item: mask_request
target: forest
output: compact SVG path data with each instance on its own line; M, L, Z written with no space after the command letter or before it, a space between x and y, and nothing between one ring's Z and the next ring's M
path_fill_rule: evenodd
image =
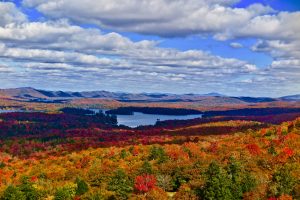
M300 200L300 0L0 0L0 200Z
M200 114L204 113L198 110L189 109L179 108L173 108L155 107L121 107L119 108L106 111L107 114L131 115L135 112L140 112L146 114L152 114L171 115L187 115L196 114Z
M300 181L299 177L300 169L300 114L294 108L291 113L287 108L285 113L277 109L269 109L262 115L238 115L214 116L189 120L178 120L162 121L153 126L144 126L136 128L131 128L124 126L118 126L116 117L102 112L96 113L85 109L73 107L65 107L49 112L17 112L0 114L0 199L25 199L63 199L67 200L80 199L94 200L99 199L196 199L267 199L271 200L280 199L300 199Z

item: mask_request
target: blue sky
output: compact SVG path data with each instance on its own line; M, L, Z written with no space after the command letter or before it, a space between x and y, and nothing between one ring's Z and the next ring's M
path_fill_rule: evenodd
M237 49L229 47L231 42L238 42L242 44L246 47L251 47L255 43L256 39L254 38L249 38L235 41L235 40L223 42L218 41L209 36L203 38L196 36L180 37L170 38L166 38L153 35L143 35L130 32L121 32L121 34L129 38L134 41L138 41L146 39L149 40L157 40L162 41L159 46L166 48L174 48L186 51L192 49L204 50L223 57L234 57L239 59L246 60L261 67L264 67L272 63L272 57L264 53L260 53L254 52L246 48L239 48ZM263 1L264 5L270 5L274 8L289 11L296 9L300 4L300 3L296 1L287 2L280 1L271 0L267 1ZM34 8L26 8L22 7L22 1L15 1L16 5L18 5L27 15L31 21L38 21L43 18L45 18L45 16ZM236 4L235 7L243 8L255 3L263 3L262 1L249 0L245 1L242 1ZM85 28L89 27L100 28L95 25L91 24L79 24L80 26ZM100 29L108 33L114 30L110 30ZM254 56L257 59L253 59Z
M250 5L254 3L261 3L265 5L268 5L277 10L286 11L298 11L300 8L300 2L297 0L264 0L260 1L254 0L244 0L246 1L241 1L235 5L237 6L235 7L245 7Z
M147 1L135 0L102 0L98 1L86 0L18 0L18 1L0 1L0 87L5 88L31 86L42 89L57 90L101 90L135 92L203 93L215 92L240 96L279 96L300 93L300 36L298 36L300 29L300 2L295 0L264 0L260 1L250 0L151 0Z

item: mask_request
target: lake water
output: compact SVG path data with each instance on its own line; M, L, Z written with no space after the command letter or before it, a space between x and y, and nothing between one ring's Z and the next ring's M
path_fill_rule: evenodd
M18 112L23 112L25 111L17 110L4 110L0 109L0 113L5 113Z
M201 118L202 116L201 114L193 115L163 115L149 114L145 114L138 112L134 112L134 115L117 115L118 124L121 125L125 125L131 127L135 127L143 125L153 125L157 122L158 118L160 121L171 120L184 120L197 118Z
M138 126L147 125L155 125L155 124L159 118L160 121L171 120L184 120L197 118L201 118L202 116L201 114L191 115L165 115L149 114L145 114L138 112L134 112L134 114L132 115L117 115L118 125L125 125L133 128ZM17 110L1 110L0 108L0 113L19 112L23 112L25 111ZM88 109L97 113L102 109ZM101 110L104 112L107 110Z
M146 114L139 112L134 112L133 115L117 115L118 126L119 125L123 125L134 128L138 126L151 125L155 125L155 124L159 118L160 121L171 120L186 120L190 119L201 118L202 116L201 114L185 115L166 115L150 114ZM105 113L108 109L88 109L97 113L101 111Z

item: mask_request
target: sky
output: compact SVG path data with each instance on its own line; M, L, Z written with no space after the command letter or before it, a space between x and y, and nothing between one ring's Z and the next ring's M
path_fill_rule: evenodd
M215 92L235 96L265 96L276 97L300 93L300 0L135 0L27 0L5 1L1 0L0 5L0 88L32 87L45 90L85 91L102 90L138 93L142 92L169 93L192 93L201 94Z

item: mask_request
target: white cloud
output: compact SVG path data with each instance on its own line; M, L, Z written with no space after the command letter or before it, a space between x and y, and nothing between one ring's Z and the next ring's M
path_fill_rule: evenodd
M258 69L255 65L251 64L246 64L245 66L247 71L252 72L259 70Z
M259 52L265 52L271 55L274 60L289 59L300 59L300 12L280 12L273 15L267 15L259 16L255 17L243 26L239 27L236 27L231 31L224 34L220 33L219 36L224 39L229 38L242 38L253 37L259 39L255 45L253 45L252 50Z
M205 52L199 50L179 51L175 49L159 48L156 42L146 40L138 42L134 42L127 38L115 33L102 34L98 29L84 29L78 26L71 25L65 20L60 21L36 22L28 22L20 24L11 24L0 28L0 38L4 43L0 45L0 50L2 58L18 60L23 62L56 63L64 63L89 67L94 66L101 68L121 69L131 71L149 72L153 71L162 74L168 72L172 74L182 73L191 75L195 73L199 75L214 76L219 76L223 74L245 73L250 72L248 63L241 60L224 58ZM161 65L168 68L161 69ZM117 56L111 58L110 55Z
M54 0L50 1L44 0L24 0L23 4L30 7L34 7L41 12L46 15L53 18L67 18L73 21L81 23L96 24L102 27L125 31L164 36L183 36L192 34L213 33L219 32L223 30L242 25L249 21L253 17L267 13L274 12L272 8L258 4L251 5L247 8L233 8L229 6L239 1L209 0L121 0L112 0L108 1L104 0L100 0L96 1L92 0Z
M0 2L0 27L12 23L16 23L23 22L27 20L26 16L16 8L15 4L14 4L10 2Z
M259 40L252 48L253 51L264 52L269 53L273 58L278 59L295 58L299 58L300 60L300 40Z
M7 42L7 45L14 45L16 42L18 47L37 48L75 50L83 51L85 50L102 52L101 51L116 53L121 50L125 51L136 48L148 48L155 45L157 42L147 41L133 42L117 33L102 34L98 29L84 29L78 26L70 25L66 20L58 20L60 21L36 22L31 22L19 24L10 24L4 27L0 27L0 40Z
M300 73L300 60L296 59L293 59L289 60L277 60L272 62L271 67L276 69L281 68L286 68L284 69L291 68L298 68L298 73Z
M272 40L299 40L300 36L299 31L300 33L300 12L281 12L271 15L267 15L257 16L253 18L246 23L242 26L236 27L230 31L226 33L225 37L231 38L242 37L255 37L263 39Z
M44 0L24 0L23 4L30 7L34 7L46 15L53 18L66 18L76 22L94 24L115 30L129 31L134 32L164 36L182 36L200 34L210 34L219 40L226 40L232 38L238 38L253 37L265 40L294 41L300 41L300 12L282 12L274 11L271 7L260 4L253 4L245 8L236 8L230 7L239 0L228 1L220 0L208 1L210 0L152 0L148 1L142 0L123 0L120 4L120 0L113 0L109 1L101 0L97 1L89 0L54 0L50 1ZM238 47L236 43L232 43L232 47Z
M246 90L249 95L258 93L276 95L280 92L294 92L299 90L299 51L299 37L296 33L300 30L297 21L298 13L275 12L270 8L258 4L252 5L247 8L235 8L229 7L238 1L212 0L123 0L100 1L56 0L51 1L39 0L25 0L24 5L33 6L53 19L35 22L29 22L24 15L10 2L11 9L5 10L5 16L13 16L13 13L19 13L20 19L12 20L8 18L0 19L0 53L1 61L0 73L9 70L11 75L0 74L1 85L9 85L10 81L18 78L18 83L31 83L40 87L49 85L49 81L55 87L62 85L68 88L76 87L76 89L94 89L97 85L103 89L108 89L133 91L184 92L191 91L195 92L216 91L227 93ZM73 22L89 23L116 30L121 30L165 36L177 36L199 34L210 34L220 39L251 37L261 38L251 50L269 53L274 59L272 65L265 69L261 69L254 65L238 59L221 57L205 51L197 50L182 51L171 48L162 48L157 41L144 40L136 42L115 32L105 33L96 28L85 28L78 26ZM233 48L242 48L240 43L230 43Z
M8 73L14 71L12 69L7 66L3 65L0 63L0 73Z
M51 63L69 63L77 65L99 65L103 66L114 65L118 65L118 61L113 60L106 58L100 58L94 55L90 55L81 53L50 50L38 49L32 49L14 48L10 48L0 44L0 57L6 58L7 59L11 59L23 61L33 61Z
M230 43L230 46L233 48L242 48L243 46L243 45L239 43L233 42L234 43Z

